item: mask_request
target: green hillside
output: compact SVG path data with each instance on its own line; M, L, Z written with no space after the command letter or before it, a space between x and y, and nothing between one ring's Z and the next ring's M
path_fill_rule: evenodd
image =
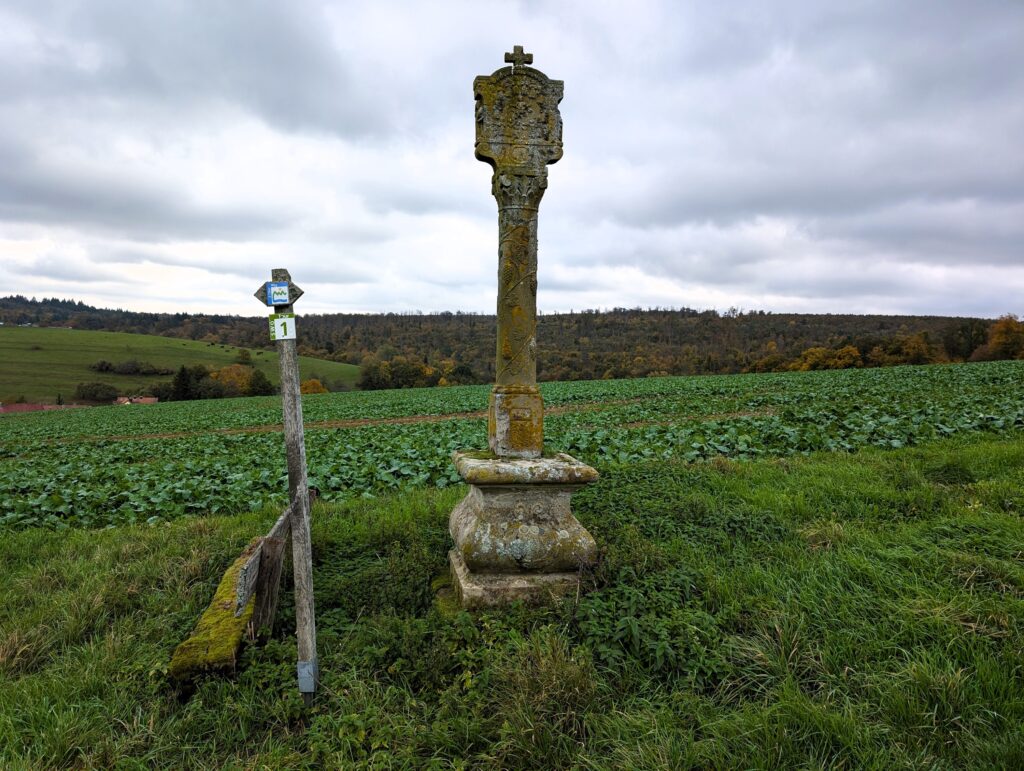
M241 349L232 346L148 335L55 328L28 328L4 326L0 331L0 402L12 402L21 397L30 402L54 403L58 393L70 402L77 383L87 381L108 382L122 393L138 392L159 381L168 380L170 376L121 375L95 372L88 367L101 359L115 363L133 359L163 368L177 369L183 364L190 366L202 364L216 369L236 362ZM332 389L354 384L360 369L353 365L300 356L300 370L303 378L320 377ZM279 379L276 352L252 350L252 363L276 384Z

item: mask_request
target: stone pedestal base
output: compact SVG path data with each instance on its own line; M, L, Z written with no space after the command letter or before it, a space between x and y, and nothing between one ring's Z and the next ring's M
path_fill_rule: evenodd
M550 458L524 459L493 458L481 453L456 453L452 456L460 475L471 487L467 495L450 514L449 528L456 547L451 551L452 577L464 607L488 607L520 600L538 601L577 587L579 568L592 564L597 554L594 539L571 513L570 496L583 485L598 479L596 470L563 453Z
M449 553L452 584L461 607L470 610L502 606L518 601L534 604L539 604L576 592L579 586L579 572L565 573L494 573L470 572L458 551L453 548Z
M503 458L541 458L543 449L543 399L538 387L534 385L494 385L489 401L488 422L489 448L495 456Z

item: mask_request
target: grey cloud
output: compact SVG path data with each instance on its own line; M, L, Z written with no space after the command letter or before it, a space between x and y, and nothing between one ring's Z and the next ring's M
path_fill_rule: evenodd
M186 199L187 191L164 189L110 169L102 172L64 169L35 154L38 148L15 141L9 136L0 136L0 221L29 222L75 226L87 232L99 232L156 240L212 238L225 240L254 238L285 228L290 222L289 216L267 210L204 205Z
M97 254L91 255L90 261L96 264L137 265L150 263L179 266L188 265L184 260L170 258L155 252L151 254L144 251L128 249L115 248L103 250Z
M135 284L139 280L128 272L99 267L85 260L57 253L49 253L35 258L29 264L13 266L12 272L29 277L45 278L56 281L82 283L113 282Z
M183 257L156 250L145 250L115 249L113 250L97 251L90 257L90 261L97 264L130 265L148 264L195 269L219 276L231 276L248 277L254 275L254 268L249 264L240 264L237 258L233 260Z
M102 0L79 5L40 2L22 3L22 17L34 28L45 54L35 62L6 62L0 85L7 100L70 99L77 101L92 99L159 102L180 105L184 114L211 102L234 103L259 115L265 121L286 130L310 130L354 137L377 135L388 130L388 117L378 108L371 90L355 80L331 41L322 10L310 2L256 2L137 3ZM94 67L79 66L67 53L77 48L93 52Z
M921 287L920 281L884 263L837 266L832 262L822 259L803 263L790 269L783 265L767 265L746 284L753 290L771 294L786 294L796 296L838 299L858 296L895 299L909 296Z
M492 213L493 203L488 205L486 192L482 195L472 197L465 195L462 191L448 187L443 183L443 177L429 187L421 183L413 183L403 180L383 180L363 184L360 188L360 195L368 211L377 214L386 214L394 212L413 215L423 215L457 211L479 216Z
M795 4L746 4L741 11L709 15L702 37L670 32L681 44L663 59L677 78L671 86L667 75L635 95L616 93L625 103L599 117L600 102L576 107L588 123L606 126L583 136L590 158L629 157L624 185L601 177L614 166L593 166L577 200L564 208L584 226L609 219L641 237L653 230L708 223L729 231L760 215L797 221L822 258L845 272L843 253L877 260L884 256L896 267L939 264L970 267L1024 266L1024 150L1017 139L1024 131L1018 95L1024 91L1024 9L1012 3ZM742 289L760 287L759 271L744 268L771 258L766 246L726 237L720 250L710 256L675 250L648 250L643 259L650 273L679 275ZM827 275L786 277L796 295L815 288L840 301L866 294L917 296L923 289L870 274L835 282ZM635 264L632 256L620 249L607 257L615 264Z
M308 286L314 283L334 285L348 285L372 283L379 281L379 277L373 270L371 266L352 266L351 260L347 261L336 259L332 261L322 259L316 262L310 261L305 262L301 269L301 281L299 271L294 272L294 280L301 285L305 282Z
M382 224L375 222L359 222L357 223L333 224L324 225L316 223L310 224L302 223L298 225L307 237L314 236L325 241L330 242L368 246L383 244L392 240L396 234Z
M969 200L940 203L915 201L874 212L831 218L825 227L831 235L848 239L855 249L866 253L882 244L898 252L906 263L928 264L1019 267L1024 264L1024 201L1011 206L1001 206L994 202L979 205Z
M679 52L664 57L676 65L651 83L651 89L610 95L627 99L611 112L592 92L592 104L579 109L589 122L610 124L610 131L596 133L603 146L587 148L592 153L638 153L657 169L645 197L627 202L610 201L625 220L638 224L695 219L722 219L766 213L847 211L914 196L971 196L996 199L1019 198L1024 190L1024 157L1016 140L1024 124L1017 97L1024 86L1024 51L1018 44L1024 33L1024 14L1018 4L934 3L818 4L745 4L743 11L710 15L702 21L709 38L683 39ZM710 58L715 68L694 70L694 63ZM714 32L725 28L725 45Z
M132 265L150 264L197 269L216 275L250 278L258 282L260 276L272 267L291 264L295 256L284 253L275 258L260 257L243 260L237 257L211 260L207 257L182 257L153 249L138 248L134 249L115 249L97 253L90 261L97 264ZM370 266L353 265L351 260L321 257L317 260L303 260L301 268L294 270L294 279L300 284L350 285L375 282L379 278Z

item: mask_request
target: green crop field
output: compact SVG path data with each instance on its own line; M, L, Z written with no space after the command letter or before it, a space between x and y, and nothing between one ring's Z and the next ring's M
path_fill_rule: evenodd
M169 369L200 364L219 369L237 361L240 349L230 346L149 335L56 328L28 328L4 326L0 331L0 402L12 402L21 397L34 403L54 403L59 393L70 403L77 383L94 381L107 382L123 393L134 393L156 382L169 380L171 376L146 376L118 375L93 371L88 367L101 359L115 363L134 359ZM300 368L304 378L317 375L331 383L354 384L360 374L357 366L300 356ZM252 364L262 370L275 385L279 379L276 351L252 351Z
M283 506L286 485L279 399L271 397L27 414L0 418L0 683L0 767L793 768L1024 768L1024 539L1024 361L831 372L543 384L547 444L597 466L602 478L576 495L574 510L599 543L602 558L583 577L583 592L557 606L466 614L437 599L446 569L448 513L464 493L448 458L451 450L484 446L488 387L335 394L303 397L311 480L322 492L312 518L321 689L313 706L305 708L295 689L294 609L286 580L279 627L267 644L245 648L235 676L203 679L192 693L177 692L165 675L171 651L189 632L227 567L247 541L265 531Z
M1024 375L1024 362L1000 362L984 364L692 378L672 378L544 384L547 445L596 463L626 463L655 459L697 461L720 456L745 459L867 447L898 448L968 431L1024 428L1024 402L1018 385ZM0 418L0 526L90 527L172 519L186 513L235 513L282 501L285 473L279 396L161 404L138 408L106 407ZM445 487L459 480L448 458L453 450L484 446L488 386L328 394L303 399L311 481L328 502L418 487Z

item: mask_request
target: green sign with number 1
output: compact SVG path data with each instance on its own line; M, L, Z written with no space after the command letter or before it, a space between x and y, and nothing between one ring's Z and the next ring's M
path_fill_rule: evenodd
M286 314L274 314L269 317L270 336L273 341L296 339L296 333L295 314L290 313Z

